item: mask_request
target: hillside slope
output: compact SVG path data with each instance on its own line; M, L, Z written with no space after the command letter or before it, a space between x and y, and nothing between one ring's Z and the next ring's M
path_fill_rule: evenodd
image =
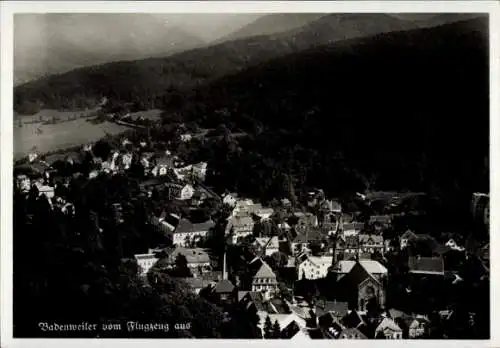
M432 28L377 35L373 37L341 42L285 57L225 78L199 89L183 101L185 121L193 120L209 128L224 123L229 127L243 129L254 135L248 146L241 153L247 156L257 153L274 159L273 171L287 170L290 159L294 164L294 173L306 172L308 186L321 185L331 192L363 189L371 186L378 189L393 190L407 189L430 192L449 201L448 207L460 202L461 208L468 209L471 192L478 190L488 191L489 135L489 85L487 20L477 19ZM243 173L256 173L257 158L232 165ZM246 193L255 190L259 183L250 177L247 181L237 183ZM233 173L220 180L230 186L237 175ZM362 185L350 181L358 177ZM298 147L308 151L292 150Z
M15 90L15 109L21 112L28 102L42 102L46 107L59 108L71 105L83 106L94 101L102 95L127 101L140 100L150 106L154 100L157 108L163 106L163 98L166 89L185 90L223 76L241 71L249 67L278 57L308 49L314 46L345 39L372 35L383 32L416 27L410 22L401 20L382 14L334 14L322 17L301 28L274 35L253 37L186 51L166 58L111 63L87 68L78 69L65 74L53 76L19 86Z
M160 18L147 14L67 14L50 13L52 14L28 14L16 15L14 23L14 72L16 84L46 75L68 71L75 68L119 60L132 60L153 57L161 57L203 45L203 41L195 36L182 30L177 27L166 24Z
M263 16L222 38L217 40L217 43L255 36L268 35L283 32L300 27L325 15L325 13L279 13L275 14L268 14Z

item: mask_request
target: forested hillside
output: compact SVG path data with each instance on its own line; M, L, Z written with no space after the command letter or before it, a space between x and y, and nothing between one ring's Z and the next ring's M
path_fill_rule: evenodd
M293 29L283 33L246 38L183 52L167 58L117 62L75 70L64 74L51 76L19 86L14 90L14 108L20 113L32 113L41 107L60 109L93 105L101 96L130 102L137 101L148 107L163 107L173 96L197 86L229 74L235 73L257 64L319 45L346 39L373 35L378 33L415 28L416 24L410 21L401 20L384 14L330 14L297 29Z
M220 80L177 102L183 105L182 118L210 127L224 123L228 128L248 131L252 136L231 151L226 149L217 155L209 155L226 176L219 181L248 193L264 189L259 179L272 177L276 173L291 173L293 178L300 178L299 185L320 185L335 194L369 188L425 191L443 199L442 206L449 210L450 216L457 213L457 209L468 209L471 191L488 191L489 87L487 21L478 19L433 28L378 35L371 38L342 42L286 57ZM216 162L232 153L233 159L223 163Z

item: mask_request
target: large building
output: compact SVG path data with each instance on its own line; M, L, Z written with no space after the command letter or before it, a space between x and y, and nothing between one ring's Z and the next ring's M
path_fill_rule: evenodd
M173 234L173 244L184 247L191 242L196 242L202 238L206 238L208 234L210 229L216 224L211 220L201 223L193 223L186 219L182 219L177 226Z
M333 256L308 256L305 260L300 263L298 269L297 279L319 279L324 278L328 275L328 271L332 263Z

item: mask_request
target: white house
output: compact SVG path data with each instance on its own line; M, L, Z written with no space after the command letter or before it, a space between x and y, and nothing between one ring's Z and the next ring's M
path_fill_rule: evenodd
M28 160L30 163L35 161L38 157L38 154L34 152L32 152L28 154Z
M418 338L424 335L427 331L430 323L427 317L421 315L417 315L415 319L413 320L409 326L409 338L414 339L414 338Z
M122 164L124 169L126 170L130 169L131 165L132 165L133 155L130 153L124 153L122 157Z
M464 247L460 247L455 241L456 240L450 239L445 245L449 248L453 250L460 251L464 251L465 249Z
M278 289L278 284L276 275L268 264L264 261L253 261L256 262L261 262L260 267L252 279L252 292L263 292L266 298L268 298L275 293Z
M254 223L253 219L249 216L234 216L230 217L226 226L225 236L232 235L232 240L233 244L237 243L238 238L242 238L252 234L253 232Z
M271 208L266 208L262 207L257 209L256 209L254 213L256 215L262 219L264 220L270 218L274 212L275 211Z
M202 162L192 165L192 172L193 176L197 178L202 181L204 181L206 177L207 169L208 165L207 162Z
M18 175L16 179L17 179L16 182L17 189L22 192L29 192L31 187L31 180L25 175Z
M189 142L192 138L192 135L188 133L184 134L182 134L180 135L181 141L185 142Z
M136 253L135 258L139 267L139 274L142 275L146 275L149 271L150 269L158 260L154 254L137 254Z
M222 200L223 204L225 204L231 207L235 207L237 200L237 194L235 193L228 193L222 195Z
M168 184L167 185L169 192L169 197L181 200L187 200L192 198L195 192L195 190L192 185L188 184L183 185L172 183Z
M175 267L175 264L177 256L182 255L186 257L187 265L192 271L193 275L196 276L201 268L202 273L205 273L211 270L211 266L210 259L209 255L205 249L197 248L190 248L178 247L169 254L168 260L170 266Z
M195 191L192 185L188 184L187 184L181 189L180 196L180 200L184 200L191 199Z
M237 199L234 205L234 210L233 208L232 215L234 216L238 215L242 215L243 213L247 214L248 210L249 207L255 204L254 203L251 199Z
M327 277L329 267L332 265L333 256L323 256L319 257L313 256L308 256L304 261L299 264L298 271L298 279L302 279L304 277L307 279L318 279Z
M378 326L375 331L375 338L379 335L383 335L386 339L402 339L403 333L401 328L391 319L386 317L382 321Z

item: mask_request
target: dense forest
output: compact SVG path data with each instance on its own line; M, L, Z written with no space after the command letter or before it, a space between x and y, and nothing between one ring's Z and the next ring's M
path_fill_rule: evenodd
M413 21L402 20L386 14L329 14L300 28L273 35L264 35L225 42L207 47L190 50L170 57L117 62L78 69L64 74L50 76L15 87L14 95L14 109L20 113L34 113L40 108L64 109L74 107L86 107L94 105L103 96L129 102L140 102L147 107L161 107L171 99L191 88L260 63L319 45L386 32L410 29L418 27L426 24ZM438 23L447 19L445 17L427 24ZM457 19L451 16L449 20Z
M478 19L433 28L379 35L371 38L343 42L278 59L195 90L192 95L176 101L184 120L195 122L205 127L220 127L221 123L230 131L247 131L249 136L232 149L222 149L218 155L210 155L217 172L228 174L220 182L248 192L262 189L263 178L292 175L301 185L320 186L333 194L365 189L414 190L427 192L440 200L448 219L469 208L471 193L475 191L489 192L489 91L487 20ZM216 162L233 154L234 159L218 166Z

